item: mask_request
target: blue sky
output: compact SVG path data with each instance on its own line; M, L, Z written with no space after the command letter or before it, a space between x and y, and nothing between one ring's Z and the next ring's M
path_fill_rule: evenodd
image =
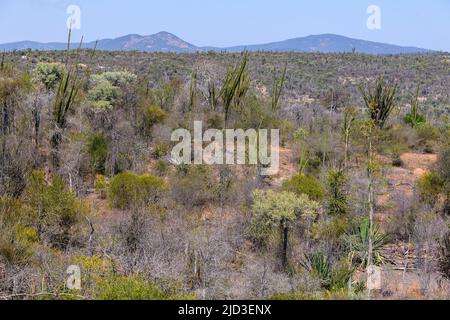
M77 39L83 34L88 41L99 39L116 37L132 33L145 35L167 30L196 45L227 46L243 44L257 44L313 34L333 33L368 40L440 50L450 51L450 0L270 0L81 0L0 0L0 43L28 40L47 42L54 41L65 41L67 34L66 21L68 17L66 10L69 5L78 5L81 10L81 30L74 32ZM369 5L378 5L381 10L381 30L369 30L366 25L368 15L366 11Z

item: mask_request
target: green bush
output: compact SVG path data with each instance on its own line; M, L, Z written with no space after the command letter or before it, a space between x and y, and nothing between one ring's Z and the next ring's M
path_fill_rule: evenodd
M109 110L113 108L116 102L119 97L119 93L118 88L113 85L107 81L101 81L88 91L88 99L93 102L95 107L100 110Z
M11 264L20 265L28 263L34 254L34 244L38 242L38 236L35 229L31 227L31 221L21 201L10 197L0 197L0 262L5 262Z
M163 160L159 160L155 163L155 167L154 168L158 176L164 176L168 173L169 169L169 166L167 162Z
M159 107L157 106L151 106L144 109L142 116L141 129L144 136L149 137L151 136L152 128L157 124L159 124L163 122L167 117L167 113Z
M87 141L87 145L88 151L90 158L90 162L93 173L99 173L103 174L105 171L105 163L107 158L108 152L108 141L103 135L98 133L94 133L88 137Z
M150 175L137 176L137 174L130 172L125 172L115 176L111 181L108 190L108 196L111 206L118 209L129 209L136 206L148 205L155 202L158 198L166 189L166 184L164 180Z
M54 90L61 80L63 76L65 71L65 67L60 63L46 63L42 62L38 63L33 73L33 81L38 83L42 83L48 91Z
M430 124L424 124L417 127L417 133L419 145L423 146L424 147L424 151L428 153L433 153L435 148L436 143L438 142L440 137L440 133L438 128Z
M94 186L96 191L99 193L101 198L105 199L107 195L108 182L105 176L101 175L96 175L95 180Z
M284 183L283 188L286 191L295 193L298 195L306 194L312 200L317 201L321 201L324 197L324 189L320 183L315 177L307 175L297 174L288 181Z
M137 76L134 74L127 71L112 71L110 72L105 72L99 75L93 75L91 79L94 84L97 84L106 81L108 82L115 87L120 87L125 86L132 83L137 80Z
M209 166L203 165L196 166L181 165L177 166L177 171L171 182L172 196L177 203L187 206L201 206L214 201L218 198L218 189L217 182L213 176L213 172Z
M424 175L418 182L418 186L420 194L421 200L429 205L434 206L439 196L443 191L444 186L444 182L442 178L435 172L431 172Z
M155 283L144 278L138 275L123 276L113 275L99 281L98 282L96 288L95 299L100 300L135 300L139 301L160 300L194 300L196 296L190 295L174 295L163 292Z
M82 218L88 214L89 208L83 201L78 199L72 192L68 191L62 178L56 176L52 178L51 182L47 182L45 178L45 173L41 171L35 171L32 174L25 192L25 202L29 207L33 223L37 230L40 238L47 236L54 247L66 248L72 238L72 234L75 234L73 228Z
M346 214L348 207L348 203L347 194L345 189L346 187L347 179L343 171L331 170L327 176L327 200L328 213L331 215L342 215Z
M160 144L155 145L152 152L152 156L156 159L160 159L167 155L168 154L170 150L170 146L164 143L160 143Z

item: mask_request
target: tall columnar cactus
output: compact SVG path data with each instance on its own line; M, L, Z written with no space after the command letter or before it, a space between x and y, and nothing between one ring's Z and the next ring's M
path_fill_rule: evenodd
M275 69L273 72L272 97L272 110L275 111L277 110L279 106L279 102L284 86L286 80L287 68L287 64L285 64L282 74L281 78L277 78L275 73Z
M228 122L229 117L231 110L232 104L237 102L238 104L245 94L247 92L249 83L250 82L247 70L248 58L248 52L244 52L243 57L240 64L235 66L234 68L229 68L226 75L222 89L220 93L220 96L222 100L225 116L225 127Z
M70 59L70 52L71 30L69 30L68 43L66 54L66 70L59 84L55 97L53 108L53 116L52 120L53 124L53 133L51 137L52 157L52 161L53 169L57 170L59 167L59 148L62 141L62 134L67 125L67 116L73 109L75 105L75 100L81 87L78 59L83 40L81 39L77 52L76 59L71 64Z

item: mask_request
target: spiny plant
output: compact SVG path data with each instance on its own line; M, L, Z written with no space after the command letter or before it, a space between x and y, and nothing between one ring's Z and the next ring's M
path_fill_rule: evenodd
M351 278L354 271L354 269L349 266L348 263L341 263L337 265L333 265L328 256L321 252L314 252L314 253L306 255L301 264L307 271L314 274L319 278L321 282L321 286L327 290L332 291L340 290L346 287L348 282Z
M348 164L349 152L348 152L350 140L356 118L356 109L352 107L347 107L344 111L343 133L344 141L344 168L347 169Z
M82 86L80 79L79 65L78 61L83 41L82 37L76 53L76 59L70 64L70 58L71 50L70 46L71 42L71 29L69 29L67 50L66 51L66 62L65 60L66 69L59 84L55 97L53 108L53 132L51 137L52 157L52 164L54 169L59 169L59 148L62 141L62 134L67 125L67 115L74 109L76 98Z
M77 58L74 63L70 64L70 52L71 30L69 30L68 41L68 45L66 53L66 70L60 82L57 90L53 107L53 117L54 131L51 138L52 154L52 162L54 170L59 168L59 147L62 141L62 131L66 128L67 122L67 114L74 108L75 100L80 88L79 77L79 71ZM83 39L81 41L77 52L81 49Z
M362 268L366 268L370 259L374 265L380 265L383 261L383 257L381 253L381 250L388 241L388 235L382 233L380 230L378 225L374 225L371 231L369 218L364 218L353 225L351 232L347 234L346 238L350 251L350 260L358 264ZM369 242L372 241L372 256L369 260Z
M285 64L284 69L283 69L281 78L277 78L275 72L275 68L273 71L272 95L272 110L275 111L277 110L279 106L279 102L283 89L286 80L287 68L287 64Z
M425 123L426 123L426 117L419 113L419 99L420 85L418 84L417 86L416 93L411 102L411 107L410 112L406 115L404 119L405 123L410 125L411 127L415 128Z
M193 111L195 107L197 98L197 74L194 70L191 77L190 89L189 102L189 110L187 111Z
M395 101L397 90L397 86L388 84L384 80L384 78L380 76L377 80L373 88L372 88L370 84L366 86L362 84L359 89L361 93L365 104L369 112L370 117L378 128L383 129L390 115L395 107Z
M0 62L0 72L2 72L4 67L5 61L5 53L6 55L5 49L2 54L2 56Z
M229 68L226 75L220 94L222 101L224 110L225 118L225 127L228 122L232 105L238 98L238 104L241 99L245 94L248 89L249 79L247 70L248 58L248 52L244 52L243 57L240 63L233 68Z
M211 111L215 111L218 101L218 95L215 83L212 79L211 81L208 82L208 100L211 110Z
M339 170L329 170L326 180L327 181L328 201L327 208L328 206L328 213L331 215L342 215L346 214L348 207L348 197L345 189L347 182L347 178L344 172Z

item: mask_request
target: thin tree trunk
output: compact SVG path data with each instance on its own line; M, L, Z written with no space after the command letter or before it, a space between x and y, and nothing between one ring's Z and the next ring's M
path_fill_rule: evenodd
M368 174L368 195L369 217L369 232L368 255L367 269L368 285L369 283L368 290L368 299L371 300L371 286L372 268L373 260L372 262L373 250L372 235L373 231L374 209L374 198L373 187L372 164L372 141L370 136L369 138L369 148L368 153L369 157Z

